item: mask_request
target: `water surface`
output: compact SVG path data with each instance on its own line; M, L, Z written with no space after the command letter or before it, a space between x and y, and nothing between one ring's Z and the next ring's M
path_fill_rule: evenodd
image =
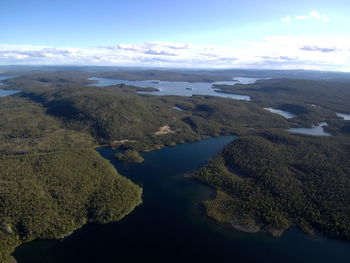
M14 94L21 92L18 90L10 90L0 89L0 97L8 96ZM0 86L4 86L4 82L3 84L2 81L10 78L13 78L13 76L0 76Z
M180 111L184 111L185 110L177 106L174 106L173 109Z
M14 78L14 76L0 76L0 85L4 85L4 83L2 83L2 81L7 79Z
M292 128L287 131L289 131L293 133L297 133L309 135L320 136L330 136L332 135L324 131L323 127L329 125L325 122L322 122L317 126L310 128Z
M223 97L231 98L233 99L250 101L250 96L245 95L229 94L216 92L217 89L212 88L214 84L219 84L234 85L238 83L243 84L248 84L253 83L258 79L254 78L236 78L231 81L225 81L210 83L194 83L174 81L145 80L143 81L134 81L115 79L103 78L99 78L93 77L88 80L94 80L99 82L95 84L89 84L89 86L108 86L112 85L123 84L141 87L145 88L149 87L153 87L158 89L160 91L154 91L150 92L140 91L141 94L168 95L188 96L197 95L207 95Z
M278 114L288 119L295 117L296 115L290 112L277 109L271 108L264 108L264 109L276 114Z
M340 113L336 112L337 116L338 116L344 119L345 120L350 120L350 114Z
M181 177L183 173L194 171L203 165L235 137L228 136L208 139L198 142L179 145L143 154L145 162L140 164L119 164L112 158L115 152L109 149L99 149L100 154L116 165L121 174L129 178L143 187L143 203L121 221L106 225L99 225L89 224L62 241L36 241L25 244L16 250L15 256L19 263L81 263L112 262L223 262L254 263L258 262L281 263L308 263L312 262L323 263L335 262L340 263L350 263L350 243L319 237L306 236L295 229L288 230L281 238L272 238L265 234L250 234L234 231L231 227L218 224L202 215L198 205L200 201L213 197L213 190L197 182Z
M0 89L0 97L3 97L15 94L20 92L21 91L15 90L8 90Z

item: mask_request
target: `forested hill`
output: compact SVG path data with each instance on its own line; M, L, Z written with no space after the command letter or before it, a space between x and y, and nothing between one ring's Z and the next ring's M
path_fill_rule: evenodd
M277 106L280 104L294 103L308 105L320 106L332 110L350 113L349 101L350 95L350 82L345 82L341 83L328 81L312 80L290 79L270 79L257 81L256 83L247 85L236 85L232 86L228 85L215 85L222 91L220 92L242 94L251 96L253 100L262 105L272 105ZM285 110L289 110L287 107Z
M218 157L211 160L208 165L188 176L196 179L217 189L216 199L203 202L208 215L221 222L231 223L234 227L240 230L251 231L265 230L276 236L281 235L285 229L295 225L307 233L313 233L315 229L332 236L350 240L350 138L314 138L274 132L268 132L251 136L244 136L234 141L223 150Z
M0 149L1 153L0 158L0 262L9 262L11 253L21 244L37 238L62 238L88 222L103 223L117 221L130 212L141 202L141 189L130 181L118 174L112 165L101 157L93 148L94 140L87 134L68 129L58 120L45 113L45 109L40 105L19 97L0 98Z
M112 144L119 141L124 141L123 147L127 147L145 151L180 142L197 140L209 136L245 132L251 128L258 129L276 128L284 129L290 126L288 122L275 115L271 114L255 104L237 100L208 96L192 96L194 97L139 95L135 87L122 84L108 87L93 87L74 85L74 81L68 78L65 82L70 84L64 84L55 77L46 76L46 79L50 78L51 82L40 83L41 76L29 76L30 79L20 95L43 106L49 115L60 119L69 129L90 134L99 144ZM24 83L25 77L12 80L13 88ZM157 133L163 126L169 126L170 130L166 133ZM180 107L183 111L175 110L174 106Z
M0 262L8 262L14 249L21 244L39 238L61 238L88 222L106 223L118 220L131 211L141 202L141 189L130 181L119 175L111 165L97 154L93 148L97 145L102 144L145 151L176 143L197 140L205 137L244 131L252 125L260 129L264 129L271 125L276 128L288 128L288 123L253 104L218 98L197 96L189 98L137 95L137 87L122 85L104 88L81 86L89 82L85 77L71 73L66 75L49 73L25 76L7 80L5 88L21 90L20 94L0 98L0 154ZM183 113L174 109L176 105L184 109ZM267 122L262 120L261 115Z
M142 161L139 152L157 149L164 146L193 141L212 136L235 134L240 137L205 167L191 176L217 189L217 199L204 202L208 215L222 222L230 222L238 228L267 229L276 235L294 223L307 232L318 229L336 237L349 238L349 143L350 123L336 115L336 111L348 113L350 98L346 83L296 80L266 80L250 85L222 86L221 91L250 95L253 101L243 101L211 96L157 96L138 93L142 88L121 84L107 87L86 86L92 73L72 70L66 71L35 72L5 80L4 89L21 90L18 94L0 98L0 246L0 262L7 262L15 247L25 242L38 238L58 238L73 231L87 222L105 223L120 219L141 202L141 189L117 173L113 167L96 153L94 147L107 146L127 150L124 155L116 156L121 160ZM333 136L325 138L291 134L286 131L293 127L311 127L324 120L330 125L324 128ZM294 113L295 117L288 119L268 111L263 107L272 107ZM198 72L192 76L194 80L206 77L217 79L224 78L225 74ZM178 72L171 77L190 78L190 73ZM126 74L127 72L98 72L102 74ZM129 73L142 78L149 73Z

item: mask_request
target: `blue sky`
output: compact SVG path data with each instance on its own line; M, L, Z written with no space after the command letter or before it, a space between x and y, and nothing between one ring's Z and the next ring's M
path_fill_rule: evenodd
M35 0L2 0L0 4L0 64L77 64L198 67L210 67L297 68L307 68L350 71L350 2L345 0L319 1L275 1L191 0L166 1L156 0L113 0L86 1L74 0L49 1Z

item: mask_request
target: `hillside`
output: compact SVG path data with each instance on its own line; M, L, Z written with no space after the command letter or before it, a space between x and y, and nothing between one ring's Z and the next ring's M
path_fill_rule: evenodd
M291 135L284 133L267 132L250 136L244 136L234 141L204 167L188 176L211 186L217 190L216 199L203 202L207 215L219 221L232 224L236 229L252 232L263 230L270 232L273 236L278 236L291 226L295 225L305 232L312 233L316 230L321 231L331 236L350 240L350 190L350 165L348 161L350 157L350 138L315 138Z
M349 239L349 167L348 160L350 156L349 123L336 115L336 110L348 114L349 89L347 83L285 79L259 81L252 85L220 86L222 92L250 95L253 101L242 101L210 96L159 96L139 94L140 88L122 84L105 87L87 86L89 74L77 72L37 72L6 80L6 89L22 90L17 95L0 98L0 147L1 159L0 184L0 228L2 260L8 260L15 247L22 243L38 238L56 238L66 235L87 222L103 223L119 220L141 202L141 189L117 173L111 165L100 157L93 149L98 146L117 148L131 154L117 156L122 160L140 161L139 152L149 151L170 145L198 140L208 137L231 134L239 135L238 139L224 149L220 155L209 162L207 166L187 176L209 185L217 190L216 199L203 202L207 215L221 222L230 223L237 229L253 232L264 230L276 236L295 224L307 233L319 230L332 236ZM285 131L293 127L310 127L324 120L329 124L325 129L334 136L325 138L290 134ZM297 115L289 120L269 112L263 107L272 107L292 112ZM151 72L138 73L143 78ZM182 73L177 72L173 77L180 78Z
M132 211L141 201L141 189L126 178L120 176L111 164L105 160L92 148L93 140L89 135L63 128L59 120L45 114L45 110L40 105L20 98L1 98L0 112L3 117L0 121L0 147L1 151L0 162L0 262L8 262L10 255L19 244L38 238L60 238L67 235L88 222L104 223L116 221Z

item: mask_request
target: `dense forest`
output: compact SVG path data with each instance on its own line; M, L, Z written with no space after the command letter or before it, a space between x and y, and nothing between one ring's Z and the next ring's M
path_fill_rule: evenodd
M0 151L0 262L8 262L10 255L16 247L22 243L38 238L60 238L72 232L87 222L103 223L116 221L133 210L141 201L141 189L126 178L120 176L111 164L105 160L93 149L94 139L87 134L65 128L59 120L45 113L45 109L39 104L15 96L0 99Z
M274 79L279 78L299 79L310 80L326 80L336 82L350 82L350 74L346 72L325 71L313 70L280 70L258 69L183 69L178 68L174 69L166 68L155 68L143 69L135 67L118 67L108 66L104 67L98 66L43 66L36 65L28 66L13 65L11 66L0 66L0 70L5 74L8 72L14 75L44 74L57 73L74 76L106 77L129 80L154 80L177 81L200 82L208 82L228 80L232 80L232 77L272 78Z
M345 76L341 74L335 75L337 82L294 79L277 79L261 80L251 85L217 86L220 92L250 95L253 101L242 101L210 96L159 96L138 94L145 89L122 84L105 87L85 86L93 83L88 77L95 76L136 80L150 79L210 82L230 79L234 71L206 71L118 70L114 71L92 68L88 71L80 69L70 70L57 69L45 70L34 68L29 72L17 67L12 74L21 76L5 80L5 89L22 90L18 94L0 98L0 224L0 262L7 262L15 247L22 243L38 238L61 238L88 222L104 223L119 220L141 202L141 189L130 181L119 175L111 165L96 153L95 147L111 147L125 151L115 157L121 161L142 162L141 152L150 151L164 146L193 141L212 136L235 134L240 137L229 145L203 168L187 176L196 179L217 189L216 199L203 202L207 215L221 222L230 223L237 229L254 232L264 229L277 236L292 225L296 225L309 234L317 229L333 236L349 239L349 190L350 123L337 116L335 112L349 113L350 83L340 81ZM309 127L325 120L330 125L324 128L334 136L325 138L291 134L285 131L293 127ZM263 107L271 107L291 112L297 115L289 120L269 112ZM256 72L261 78L268 72ZM317 72L309 72L310 76L318 76ZM273 73L280 76L287 73Z
M127 150L122 153L119 153L115 155L115 158L121 162L134 163L140 163L144 161L143 157L136 151L134 150Z
M255 232L261 230L269 231L273 236L278 236L292 225L296 225L305 232L312 233L316 230L324 232L332 236L350 240L350 162L350 138L342 138L330 137L326 138L299 136L278 132L265 132L240 137L225 148L217 157L213 159L203 168L186 176L196 179L217 189L216 199L203 202L207 215L221 222L230 223L239 230Z
M273 106L280 104L296 103L315 107L320 106L326 109L350 113L349 104L348 99L350 95L350 82L339 82L322 81L293 79L269 79L267 80L260 80L253 84L245 85L241 85L239 84L234 86L226 85L216 85L216 88L220 89L220 92L242 94L251 96L256 103ZM296 113L300 113L298 110Z
M217 136L221 134L244 133L251 129L262 129L273 128L286 129L292 125L280 117L270 113L253 103L211 96L194 96L190 97L174 96L158 96L138 94L136 88L122 84L108 87L93 87L77 85L73 81L81 83L84 81L65 77L66 84L62 84L62 77L45 75L45 82L41 84L42 75L32 75L30 76L8 80L9 87L14 88L23 84L20 96L40 104L46 109L48 114L60 120L71 130L90 134L99 144L116 146L135 149L139 151L147 151L176 143L197 140L210 136ZM157 133L161 127L166 125L170 127L170 131L166 133ZM174 110L174 106L180 106L184 111ZM122 140L124 145L119 145Z

